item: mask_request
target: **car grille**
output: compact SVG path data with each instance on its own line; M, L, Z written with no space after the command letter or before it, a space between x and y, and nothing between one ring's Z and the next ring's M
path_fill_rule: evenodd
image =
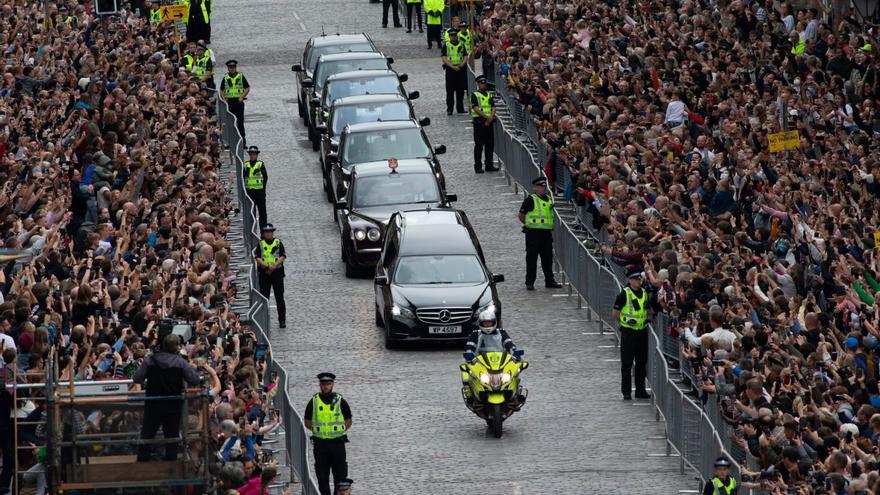
M470 320L473 313L471 308L423 308L416 311L418 318L425 323L435 325L455 325L464 323Z

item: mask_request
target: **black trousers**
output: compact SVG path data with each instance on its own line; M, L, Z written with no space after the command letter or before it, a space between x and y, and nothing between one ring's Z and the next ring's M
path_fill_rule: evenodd
M196 10L192 10L189 18L186 33L187 42L191 43L195 43L199 40L204 40L206 44L211 44L211 27L210 23L205 23L203 17L200 6L193 4L191 6Z
M428 48L432 48L432 43L436 43L438 47L441 45L441 36L442 26L439 24L435 25L431 24L427 24L427 38Z
M160 407L146 407L144 411L144 416L140 439L154 439L160 426L162 427L164 439L173 439L178 437L180 432L181 414L179 401L166 406L164 404ZM176 442L165 444L164 455L163 460L177 460L178 446ZM138 448L138 462L146 462L150 460L152 449L152 445L140 445ZM153 403L158 406L159 404Z
M526 229L526 285L534 285L537 274L537 263L538 257L540 257L542 269L544 274L545 284L555 283L555 278L552 270L553 246L552 230Z
M452 112L454 103L457 112L464 113L464 98L467 87L467 75L465 67L457 71L444 66L446 77L445 81L446 85L446 98L447 112Z
M421 2L417 3L411 3L407 2L406 6L407 16L407 29L411 31L413 27L412 18L413 10L415 10L418 27L420 30L423 28L422 23L422 13L421 15L422 7Z
M332 469L334 482L334 486L341 480L348 477L348 469L346 457L345 442L341 441L314 441L313 447L313 451L315 463L315 471L319 490L321 495L332 495L336 491L330 489L330 474Z
M0 457L3 463L0 473L0 494L5 494L10 493L9 488L14 472L15 465L14 452L14 435L12 429L3 427L5 428L0 428Z
M390 6L393 13L393 19L395 27L401 25L400 21L398 0L383 0L383 8L382 23L383 27L388 25L388 12Z
M494 152L494 122L487 127L482 119L475 119L473 123L474 139L474 166L475 170L482 169L484 164L487 169L494 168L493 156ZM481 162L484 154L485 159Z
M645 384L647 373L646 369L648 354L648 328L639 331L620 327L621 340L620 345L621 367L621 391L623 395L631 395L633 366L635 377L635 386L636 392L640 394L645 392Z
M286 307L284 299L284 277L283 272L275 271L270 275L261 270L258 274L259 280L259 289L261 294L268 299L270 298L270 292L274 290L279 322L286 322Z
M244 102L237 99L228 99L227 101L230 113L232 113L236 118L236 125L239 132L244 141L245 135L244 122Z
M267 222L266 201L266 196L265 189L245 189L248 195L257 207L259 227L265 226Z

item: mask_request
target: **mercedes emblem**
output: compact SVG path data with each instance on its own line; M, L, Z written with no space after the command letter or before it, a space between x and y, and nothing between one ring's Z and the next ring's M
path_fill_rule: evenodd
M445 309L444 309L439 312L439 313L438 317L441 322L445 323L449 321L451 317L451 315L449 311Z

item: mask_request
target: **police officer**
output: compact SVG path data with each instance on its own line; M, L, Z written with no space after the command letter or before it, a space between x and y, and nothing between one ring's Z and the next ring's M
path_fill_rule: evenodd
M447 29L443 32L443 44L449 43L450 39L450 34L454 32L458 33L459 39L464 42L466 46L470 49L470 34L466 23L462 23L460 17L456 16L451 18L451 27Z
M496 110L494 100L494 92L488 89L489 85L486 76L481 75L476 78L478 89L470 95L471 113L473 122L474 140L474 169L476 173L483 173L482 155L485 154L485 170L491 172L499 170L494 164L494 131L493 127L496 115Z
M284 246L280 240L274 238L275 227L268 223L260 228L262 240L253 252L258 266L258 273L259 289L262 295L268 299L270 295L270 291L274 290L280 328L286 328L286 306L284 300L284 269L283 264L286 258Z
M416 19L418 24L418 29L420 33L423 32L423 23L421 13L423 0L406 0L407 28L407 33L411 33L413 28L412 15L415 10Z
M212 90L216 88L213 76L214 64L213 59L204 42L200 40L196 45L196 54L193 65L193 72L199 80L205 82L206 86Z
M642 286L642 272L636 267L630 267L627 271L628 284L617 297L614 303L612 315L619 320L620 333L621 379L621 390L624 400L631 400L632 378L632 369L634 364L636 398L641 399L650 398L645 389L646 367L648 352L648 332L647 328L649 312L649 300L648 292Z
M704 486L703 495L737 495L737 487L736 480L730 476L730 470L731 464L725 457L720 457L714 462L715 476Z
M442 13L444 9L444 0L424 0L424 9L426 13L427 39L428 49L432 49L433 43L436 43L439 49L441 45Z
M186 50L182 57L180 64L180 68L188 72L194 72L195 68L195 64L197 57L195 53L196 47L195 43L189 42L186 46Z
M320 383L320 393L315 394L307 405L304 414L304 423L306 428L312 431L313 450L318 487L321 495L331 495L329 480L331 469L337 489L347 482L350 488L351 481L347 477L347 468L345 444L348 440L346 435L352 424L352 414L348 403L340 394L333 392L336 375L326 372L317 375Z
M268 175L263 161L257 159L260 152L258 146L251 146L247 149L249 160L243 164L244 170L245 186L246 192L257 207L259 225L261 228L266 225L267 221L266 204L266 196L265 192L267 183Z
M188 0L190 4L187 26L186 35L188 41L204 40L209 45L211 37L211 30L212 0Z
M457 32L450 32L450 41L442 46L442 62L445 73L447 115L452 115L453 107L454 102L456 110L460 114L465 112L464 105L464 94L467 88L467 76L466 69L468 48L458 36Z
M388 13L389 7L392 8L393 15L394 27L398 28L402 27L399 16L399 11L398 0L383 0L383 6L382 25L383 29L388 27Z
M552 270L553 242L552 232L554 228L554 204L552 196L547 191L547 179L542 176L532 181L533 187L533 193L524 200L519 211L518 217L523 224L526 246L526 290L534 290L534 285L536 278L537 260L540 255L546 288L560 288L561 284L557 283Z
M352 487L353 481L350 479L346 478L336 483L336 490L337 495L351 495L352 491Z
M244 120L244 102L250 90L248 81L243 74L237 71L237 60L228 60L226 64L228 72L221 81L220 90L220 94L222 99L227 102L229 110L237 119L237 127L243 141L245 137Z

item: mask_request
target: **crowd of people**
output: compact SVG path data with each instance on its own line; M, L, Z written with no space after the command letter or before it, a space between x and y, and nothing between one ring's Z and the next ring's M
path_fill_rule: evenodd
M207 417L190 408L190 429L210 429L211 444L191 443L185 453L195 466L222 479L227 493L264 494L278 474L270 450L261 447L262 436L279 427L281 417L271 406L278 378L269 377L268 355L252 330L229 309L236 298L237 267L230 265L230 218L237 210L221 179L221 146L213 88L181 62L175 23L152 22L140 2L104 20L92 13L92 2L72 0L53 2L10 0L0 4L0 189L0 352L2 359L0 397L0 494L9 493L15 464L13 438L34 449L19 451L19 469L31 468L19 483L36 484L38 494L46 493L45 444L49 425L33 425L46 418L41 389L14 388L16 384L44 382L47 368L56 367L59 383L133 378L136 383L158 381L154 366L164 353L176 354L210 396ZM141 414L98 410L79 410L65 419L65 431L94 433L139 430L143 425ZM76 455L134 454L131 447L81 450ZM149 448L140 448L140 460L154 460ZM26 419L15 436L13 418ZM208 465L201 463L204 450L209 448Z
M653 2L608 1L520 2L500 0L487 4L478 20L483 51L518 101L529 112L549 153L547 170L557 189L590 213L591 229L607 231L609 242L600 249L611 261L644 270L656 304L672 321L667 331L681 340L703 400L722 400L725 417L734 427L731 442L741 449L743 470L769 493L880 494L880 371L880 259L873 235L880 227L876 202L880 195L878 49L875 29L855 12L838 11L836 2L803 4L757 0ZM768 135L797 130L799 142L780 152L769 150Z

